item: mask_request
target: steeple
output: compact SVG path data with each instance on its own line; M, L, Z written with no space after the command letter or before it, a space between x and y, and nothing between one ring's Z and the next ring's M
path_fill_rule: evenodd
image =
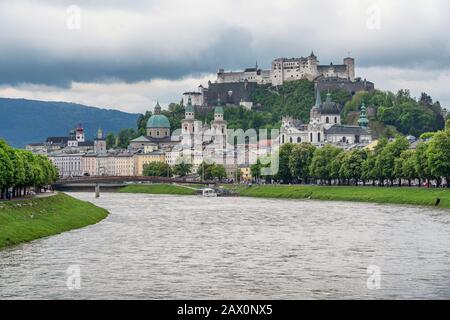
M158 100L157 99L157 103L155 107L154 108L154 114L159 115L157 114L161 114L161 107Z
M326 96L326 102L332 102L332 99L331 94L329 91Z
M194 119L194 115L195 111L193 104L192 106L192 101L190 96L188 99L188 103L186 107L185 108L185 119Z
M361 128L366 129L368 128L369 121L367 118L366 108L364 103L363 101L360 110L360 117L358 121L358 124Z
M99 128L97 132L97 140L102 140L103 138L103 133L101 128Z
M318 88L316 91L316 101L315 105L316 107L320 107L321 103L322 105L320 91Z

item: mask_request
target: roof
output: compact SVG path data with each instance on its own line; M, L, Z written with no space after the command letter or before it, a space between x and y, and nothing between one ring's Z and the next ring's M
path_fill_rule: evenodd
M147 123L147 128L170 128L170 123L167 117L163 115L159 114L157 114L152 116L151 116Z
M68 137L49 137L46 139L46 143L58 143L67 144L67 143L69 139Z
M340 109L339 105L331 100L331 95L329 92L327 95L326 101L321 104L319 109L321 114L332 114L339 115L340 113Z
M78 142L78 147L83 147L94 146L94 142L92 141L85 141L83 142Z
M145 137L147 136L141 136L139 137L134 139L129 142L149 142L149 140Z
M345 134L364 135L369 135L368 131L358 126L340 125L334 125L328 129L325 129L325 134Z

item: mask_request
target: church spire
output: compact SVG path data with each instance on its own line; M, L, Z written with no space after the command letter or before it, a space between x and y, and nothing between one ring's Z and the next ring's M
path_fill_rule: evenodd
M157 100L157 103L155 107L154 108L154 114L160 114L161 112L161 107L159 103L159 100Z
M315 106L320 107L321 103L322 105L320 91L318 88L316 91L316 101Z
M363 101L360 110L360 117L358 121L358 125L362 128L367 130L369 122L367 118L366 108L364 103Z

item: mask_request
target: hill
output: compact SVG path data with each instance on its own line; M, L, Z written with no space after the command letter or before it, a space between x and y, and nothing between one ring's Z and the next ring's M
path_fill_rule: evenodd
M48 136L66 136L70 130L81 123L85 129L87 138L90 139L94 137L99 127L103 128L103 132L117 132L124 128L136 127L136 125L139 114L132 114L119 111L86 106L78 104L62 102L50 102L20 99L16 99L0 98L0 138L5 139L10 145L20 148L24 147L27 143L44 141Z

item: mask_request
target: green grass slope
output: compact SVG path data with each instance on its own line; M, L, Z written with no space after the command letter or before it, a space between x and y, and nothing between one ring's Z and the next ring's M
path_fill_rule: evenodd
M57 234L74 229L81 228L98 222L107 217L108 213L107 211L88 202L75 199L65 194L60 193L54 196L20 201L4 202L0 202L0 249L7 246L30 241L35 239Z

